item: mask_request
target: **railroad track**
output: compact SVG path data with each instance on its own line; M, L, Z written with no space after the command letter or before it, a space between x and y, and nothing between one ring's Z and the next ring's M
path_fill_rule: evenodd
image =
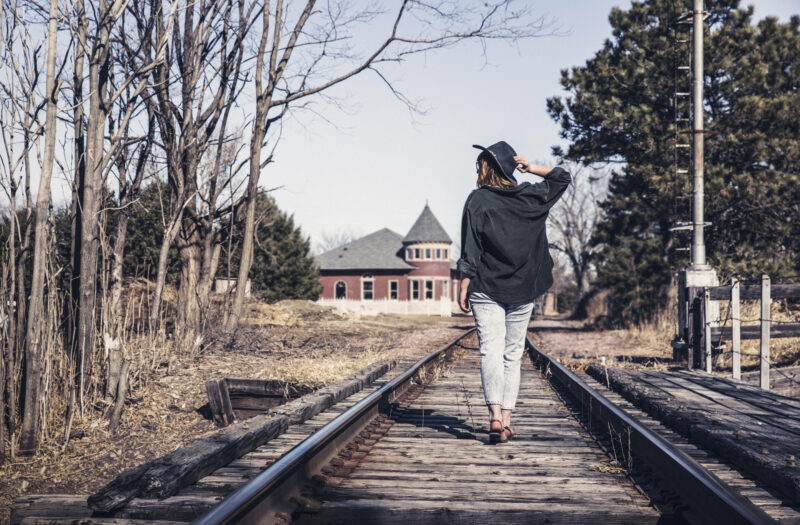
M527 341L530 359L523 359L521 390L513 425L519 437L506 444L490 446L480 380L477 338L473 328L407 368L302 423L163 500L139 497L112 514L87 513L85 496L46 496L40 509L20 505L16 523L31 525L74 523L97 525L152 523L240 524L251 523L477 523L489 520L507 523L800 523L800 513L765 488L664 427L586 374L574 373Z
M284 523L288 521L331 523L370 522L458 522L494 518L506 522L601 522L656 523L662 517L650 498L641 494L626 477L618 475L585 431L559 402L542 375L571 397L589 424L626 438L630 453L636 462L644 462L680 501L671 505L682 513L672 519L703 523L775 523L774 519L681 450L626 413L575 374L527 341L531 356L544 374L538 374L529 363L525 368L515 426L522 440L493 447L489 446L485 426L486 413L480 393L476 351L462 357L443 377L426 387L424 378L437 374L461 342L472 335L472 330L427 356L324 426L196 521L200 525L231 523Z

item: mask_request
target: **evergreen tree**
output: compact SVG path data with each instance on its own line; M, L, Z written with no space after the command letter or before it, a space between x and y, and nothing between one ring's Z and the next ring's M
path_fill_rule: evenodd
M133 212L130 218L127 230L123 272L126 278L144 277L154 281L157 270L160 247L164 233L164 223L169 212L169 187L165 180L156 179L140 190L139 199L133 203ZM176 249L173 245L169 253L167 277L168 282L177 282L179 271L179 262Z
M609 18L614 34L584 66L562 71L562 85L570 95L548 99L548 111L561 125L561 136L570 142L566 152L555 147L555 153L585 163L618 162L604 206L605 219L594 238L602 247L597 260L598 284L611 290L611 319L619 323L644 321L665 307L673 274L688 262L687 254L676 249L691 245L690 234L669 231L674 222L690 220L689 199L677 199L691 194L691 174L677 174L675 163L674 77L677 64L690 65L687 45L676 45L674 20L689 7L684 0L635 1L628 10L613 8ZM800 107L800 16L784 24L770 17L753 25L753 8L741 9L738 0L719 0L708 3L705 54L705 110L706 114L705 199L706 220L712 222L705 235L708 257L723 278L735 274L745 278L767 273L775 278L798 273L800 257L800 125L794 108ZM683 135L680 142L690 143L691 135ZM691 117L686 111L677 116Z
M316 300L321 292L321 283L318 269L309 254L310 242L295 225L292 217L279 209L272 198L262 193L257 200L257 223L253 262L250 273L250 278L253 292L268 302L274 302L284 299L305 299ZM244 227L244 218L235 221L231 242L230 274L228 271L228 243L224 241L218 276L236 278L240 256L240 249Z

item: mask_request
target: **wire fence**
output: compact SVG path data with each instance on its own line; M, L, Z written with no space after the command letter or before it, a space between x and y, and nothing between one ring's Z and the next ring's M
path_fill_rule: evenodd
M741 330L742 323L751 323L746 325L752 327L756 323L763 329L768 330L768 337L796 337L790 328L788 334L771 335L770 326L776 325L800 327L800 323L795 320L780 320L772 319L771 311L769 318L765 319L761 316L754 318L733 315L733 309L734 301L732 296L728 303L725 315L718 320L708 319L708 313L703 308L703 333L711 333L712 325L717 335L715 348L723 348L723 341L733 337L734 330ZM759 367L774 371L788 382L794 385L800 385L796 374L790 374L778 367L778 363L770 359L769 349L753 352L742 352L741 347L734 343L733 353L739 352L739 359L734 358L733 369L734 377L738 377L740 373L740 360L742 356L758 357ZM745 283L764 284L765 280L763 277L757 280L741 280L735 281L740 285ZM719 288L726 288L732 292L731 284L726 287L716 287L719 294ZM762 372L761 381L768 377L767 373ZM800 298L800 287L798 287L797 297L789 297L796 299ZM710 359L710 350L708 346L706 359ZM732 326L729 332L725 332L730 322ZM761 384L762 388L769 389L770 385ZM758 297L756 301L763 301L764 297ZM766 295L771 307L771 299ZM705 369L710 370L708 362ZM741 341L741 334L736 337ZM762 346L765 340L762 335ZM705 288L706 294L710 288ZM717 300L722 301L717 294ZM705 301L709 301L707 294ZM696 338L701 334L695 334ZM769 283L768 277L765 281Z

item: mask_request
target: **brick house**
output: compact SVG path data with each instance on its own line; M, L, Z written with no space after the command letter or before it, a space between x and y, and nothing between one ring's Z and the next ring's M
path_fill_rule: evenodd
M319 302L344 311L368 313L406 313L450 316L453 309L457 289L458 277L451 251L452 241L427 204L405 237L386 228L382 229L315 257L320 270L323 289Z

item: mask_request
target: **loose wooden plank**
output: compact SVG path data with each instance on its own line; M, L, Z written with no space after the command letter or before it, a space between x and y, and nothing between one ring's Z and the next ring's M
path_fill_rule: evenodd
M306 386L295 385L285 381L275 380L245 379L233 378L224 378L229 390L232 395L242 395L246 394L258 396L272 396L277 395L289 398L294 398L308 394L323 386L323 384L318 384Z
M210 380L205 383L206 391L210 410L214 421L219 427L224 427L229 425L235 420L232 411L226 410L226 406L230 408L230 403L225 403L223 396L227 397L227 391L223 391L224 381L218 380Z
M90 508L104 512L111 512L121 508L134 498L166 498L175 494L182 488L187 486L285 432L291 422L301 422L321 412L334 403L358 391L394 367L395 361L384 361L372 365L336 384L319 390L311 399L301 399L286 405L271 416L261 415L235 424L215 435L196 441L188 447L184 447L162 457L123 473L96 493L89 497ZM225 408L220 398L220 410ZM297 439L290 436L288 440Z
M588 368L589 374L604 383L608 380L612 388L641 409L687 437L693 442L719 455L731 463L744 469L763 483L779 492L794 505L800 504L800 472L786 462L786 457L797 453L797 440L784 437L782 441L764 438L764 425L755 425L762 429L760 433L740 431L741 425L752 425L745 417L732 418L719 409L709 412L704 405L691 405L691 409L674 400L675 396L687 397L689 393L676 386L667 393L654 389L645 391L636 375L622 370L592 365Z
M166 455L124 472L96 493L88 497L88 506L94 510L109 512L119 509L135 497L164 498L176 494L180 488L187 486L233 460L252 450L257 446L285 432L289 424L289 419L285 416L270 417L266 416L259 416L230 426L215 435L194 441L191 445L180 448Z
M10 525L19 525L25 518L35 516L49 518L61 517L66 518L78 518L91 516L92 511L87 507L86 495L58 494L30 494L17 497L13 502L10 509Z
M189 496L177 495L164 500L137 498L130 501L124 508L119 511L115 517L145 520L170 520L187 522L195 519L207 512L221 501L224 497L217 495L208 495L198 494Z
M774 519L778 520L782 523L791 523L800 524L800 509L795 509L789 506L777 496L774 490L749 477L746 472L741 472L734 467L723 462L720 458L709 452L701 449L696 445L688 442L687 438L666 427L659 421L651 417L615 392L607 388L604 376L600 382L586 373L579 372L580 377L591 386L598 390L609 400L635 417L644 425L661 435L675 446L690 455L705 468L715 473L723 482L745 494L754 503L762 508ZM737 386L735 382L729 379L715 377L717 383L726 382ZM681 371L685 375L701 375L703 374Z

